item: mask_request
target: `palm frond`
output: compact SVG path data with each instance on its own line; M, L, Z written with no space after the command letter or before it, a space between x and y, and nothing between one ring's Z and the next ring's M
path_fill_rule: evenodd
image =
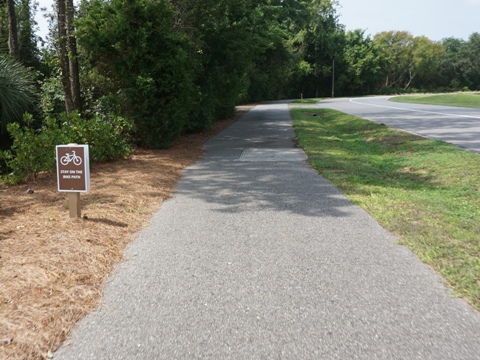
M8 123L21 120L23 114L28 108L33 101L35 92L34 79L32 72L13 59L7 56L0 56L0 115L1 131L4 132Z

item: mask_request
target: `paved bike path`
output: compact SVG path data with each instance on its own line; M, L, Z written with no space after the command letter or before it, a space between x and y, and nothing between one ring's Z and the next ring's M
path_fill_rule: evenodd
M365 212L352 204L334 187L309 167L301 150L294 148L292 127L287 103L258 105L232 126L206 143L206 157L186 170L178 185L175 198L167 201L153 217L150 226L139 233L137 239L128 246L126 257L110 280L105 290L104 305L79 323L72 337L55 355L55 359L435 359L480 359L480 316L460 300L452 298L439 277L385 231Z

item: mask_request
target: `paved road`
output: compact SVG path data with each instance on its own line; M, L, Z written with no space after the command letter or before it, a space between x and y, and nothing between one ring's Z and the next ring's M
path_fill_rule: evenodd
M306 164L304 152L293 147L293 133L287 104L258 105L232 126L207 143L205 158L186 170L174 198L165 203L152 219L150 227L143 230L127 249L127 258L106 286L104 306L80 322L71 339L55 355L55 359L366 359L480 359L480 315L460 300L451 298L439 277L392 237L362 210L351 203L335 188Z
M387 125L387 126L408 131L426 137L445 141L470 150L480 153L480 109L475 109L441 106L400 103L388 101L388 97L370 97L347 99L347 98L328 100L319 103L318 107L330 108Z

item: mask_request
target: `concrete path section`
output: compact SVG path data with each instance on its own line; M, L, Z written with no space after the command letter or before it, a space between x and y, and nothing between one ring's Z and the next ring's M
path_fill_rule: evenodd
M137 239L127 249L126 259L111 278L105 290L104 305L79 323L71 338L55 355L54 359L322 359L480 359L480 315L460 300L452 298L439 277L392 237L365 212L351 203L334 187L309 167L301 150L294 147L292 126L287 103L257 106L232 126L206 143L206 157L186 170L174 198L165 203L152 219L152 225L139 233Z

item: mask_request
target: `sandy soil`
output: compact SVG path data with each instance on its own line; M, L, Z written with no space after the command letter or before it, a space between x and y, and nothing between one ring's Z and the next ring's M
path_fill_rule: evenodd
M238 107L235 119L218 122L212 131L182 137L171 149L154 151L138 149L128 160L96 165L91 170L91 191L81 194L82 218L70 220L66 193L58 193L55 174L42 174L36 182L8 188L0 184L0 359L46 359L62 344L77 321L101 304L103 284L118 262L122 259L125 246L134 239L136 231L148 225L150 217L172 193L184 167L189 166L202 156L201 144L207 139L233 123L239 116L249 110L251 106ZM28 188L35 192L27 193Z

